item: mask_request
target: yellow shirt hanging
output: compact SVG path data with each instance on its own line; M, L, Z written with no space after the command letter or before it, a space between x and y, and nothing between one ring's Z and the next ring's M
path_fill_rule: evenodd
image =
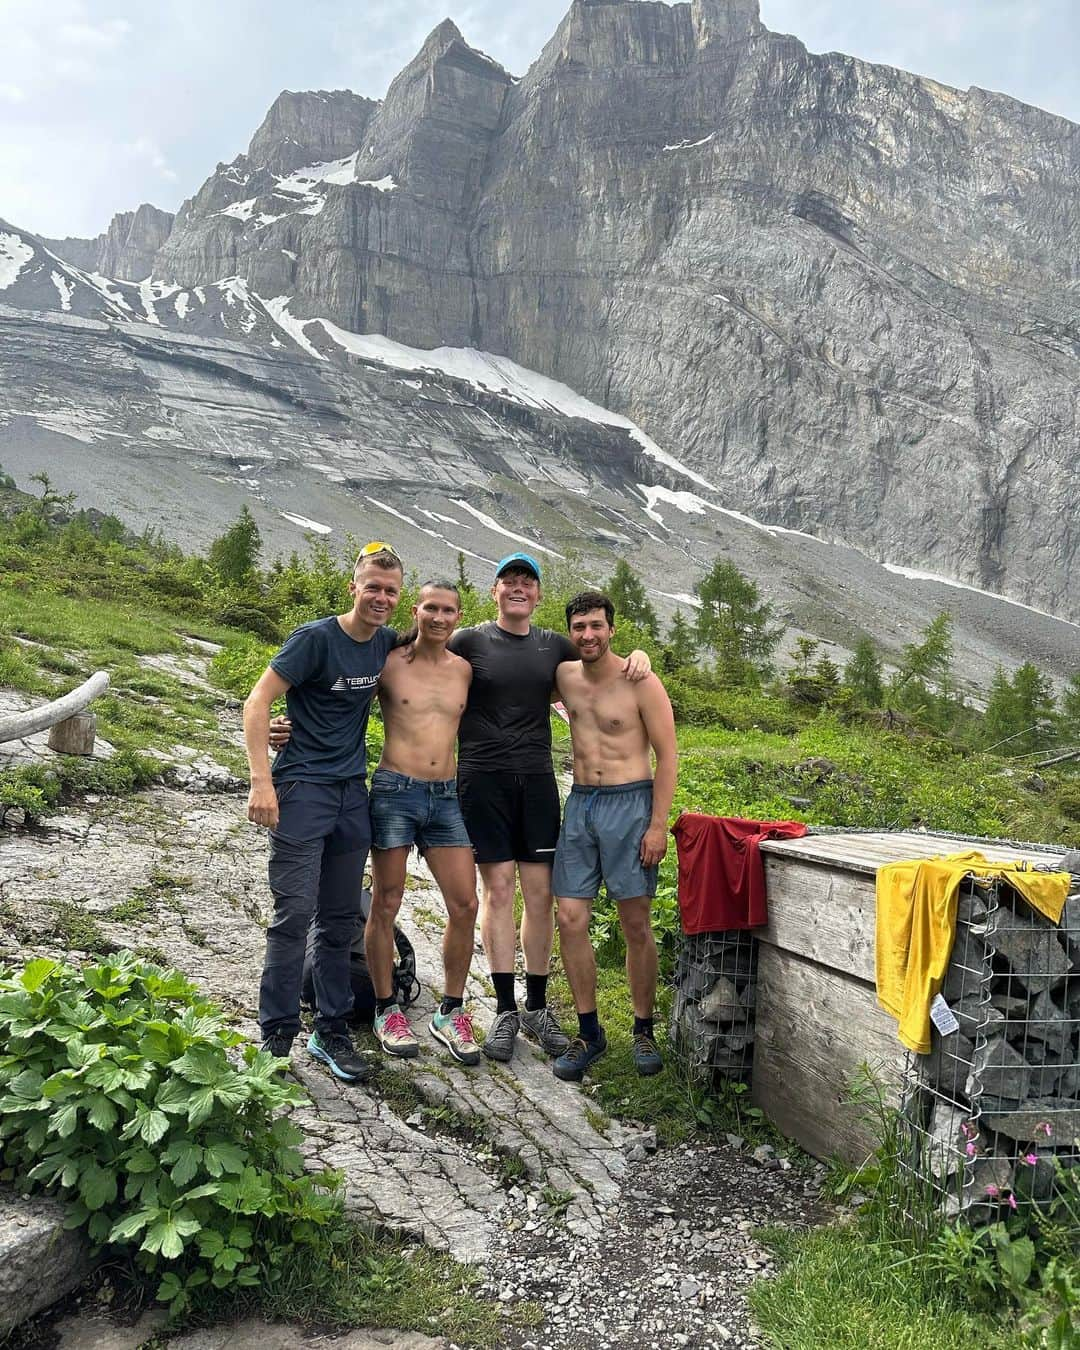
M943 984L954 940L958 893L961 881L968 875L1003 879L1033 907L1053 922L1058 924L1071 881L1068 873L1034 872L1026 862L991 863L981 853L974 851L939 857L893 863L879 868L876 875L876 983L879 1004L898 1021L898 1037L905 1046L921 1055L931 1052L929 1006Z

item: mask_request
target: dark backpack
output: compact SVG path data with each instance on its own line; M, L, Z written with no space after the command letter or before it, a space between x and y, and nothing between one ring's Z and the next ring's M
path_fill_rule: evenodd
M351 947L350 960L350 977L354 999L354 1006L349 1020L354 1023L370 1023L374 1017L376 997L367 964L364 947L365 927L371 904L371 891L365 888L362 894L361 910ZM419 997L421 986L416 974L415 950L402 928L394 925L394 936L397 955L393 973L393 989L400 1007L406 1007ZM312 965L314 930L314 926L309 932L303 972L302 1001L310 1009L315 1009L315 998Z

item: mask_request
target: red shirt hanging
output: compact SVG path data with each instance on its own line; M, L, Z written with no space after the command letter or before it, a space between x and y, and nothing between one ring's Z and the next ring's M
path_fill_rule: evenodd
M678 895L684 934L759 927L768 921L764 873L759 847L762 839L803 837L809 828L801 822L764 822L735 818L723 818L693 813L682 813L672 828L678 851Z

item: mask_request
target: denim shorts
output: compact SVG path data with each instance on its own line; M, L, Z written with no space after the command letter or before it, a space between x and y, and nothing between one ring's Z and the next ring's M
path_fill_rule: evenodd
M644 868L640 860L640 842L651 820L653 787L651 779L622 784L596 787L574 784L565 806L562 828L555 857L552 884L553 893L558 897L595 899L603 879L609 898L615 901L656 894L658 867Z
M456 779L436 781L413 778L379 767L372 776L370 794L373 848L381 850L415 845L421 850L449 847L472 849L464 824L458 800Z

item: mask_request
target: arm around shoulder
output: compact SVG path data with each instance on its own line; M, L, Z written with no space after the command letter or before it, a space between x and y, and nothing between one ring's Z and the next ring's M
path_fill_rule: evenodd
M677 740L673 710L664 685L656 675L650 675L640 684L639 701L640 712L656 761L653 795L653 822L666 826L675 793L677 769Z

